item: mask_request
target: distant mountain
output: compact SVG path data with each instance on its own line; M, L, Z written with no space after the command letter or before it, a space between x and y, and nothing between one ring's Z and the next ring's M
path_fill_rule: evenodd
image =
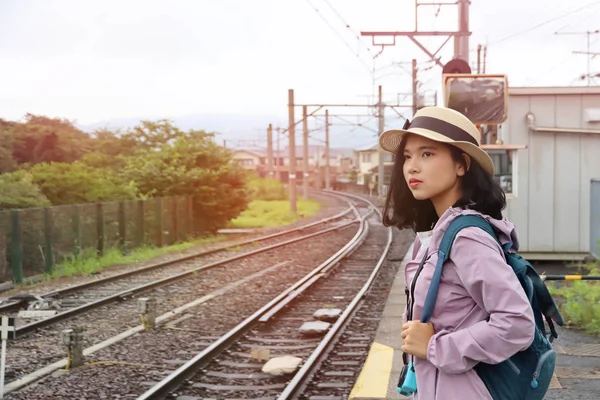
M182 130L197 129L218 133L217 141L226 140L230 146L239 147L259 146L265 148L267 127L270 122L275 127L287 128L287 120L274 115L252 115L219 113L220 114L202 114L186 115L167 118ZM367 129L345 125L338 126L335 120L330 128L330 147L341 147L346 148L363 147L376 141L375 133ZM78 124L79 129L90 133L99 128L124 129L135 126L143 119L156 120L161 118L139 117L141 118L117 118L86 125ZM312 144L317 144L319 140L324 140L324 131L318 131L310 133L316 140L311 140ZM301 140L302 127L300 123L296 128L296 141ZM377 128L377 122L374 118L365 125L374 130ZM280 146L282 148L288 144L287 136L281 138ZM310 121L310 126L314 128L314 122Z

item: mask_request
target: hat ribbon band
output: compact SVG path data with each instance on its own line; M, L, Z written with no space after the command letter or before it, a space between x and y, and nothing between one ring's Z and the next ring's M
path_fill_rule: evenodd
M424 116L415 117L410 123L407 129L414 128L420 128L430 130L447 137L455 141L459 141L468 142L477 146L479 145L476 139L466 131L450 123L436 118Z

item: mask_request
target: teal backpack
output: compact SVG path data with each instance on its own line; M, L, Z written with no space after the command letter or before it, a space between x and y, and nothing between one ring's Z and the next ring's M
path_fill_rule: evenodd
M505 361L498 364L479 363L474 368L486 386L494 400L542 400L547 390L554 372L556 355L550 343L558 336L553 322L563 327L564 321L544 282L530 263L517 254L509 253L512 243L500 244L492 227L484 218L474 215L462 215L451 222L442 239L438 251L438 259L424 305L420 322L428 322L431 317L437 296L443 265L448 259L453 241L460 230L467 227L477 227L485 231L495 238L503 249L506 260L517 276L530 302L536 320L536 330L533 342L527 349L517 353ZM547 331L544 320L548 326Z

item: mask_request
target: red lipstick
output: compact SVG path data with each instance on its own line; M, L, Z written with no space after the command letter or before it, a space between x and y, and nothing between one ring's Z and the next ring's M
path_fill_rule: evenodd
M415 188L424 182L414 178L410 178L412 179L409 179L409 183L410 187Z

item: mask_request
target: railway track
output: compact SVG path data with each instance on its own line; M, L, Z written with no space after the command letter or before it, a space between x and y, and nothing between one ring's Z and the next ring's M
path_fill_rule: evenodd
M130 273L123 274L128 282L139 283L132 289L121 290L123 282L118 279L121 275L100 281L114 290L109 301L106 290L98 291L98 286L87 284L82 285L84 291L100 293L99 300L74 307L75 312L47 321L43 320L34 325L26 325L29 333L39 328L33 335L24 335L17 330L17 339L9 344L7 379L11 391L24 387L48 373L44 371L61 368L61 359L65 354L60 341L60 330L80 326L92 335L84 343L92 348L101 348L103 342L110 341L111 335L117 336L137 321L136 302L120 302L144 291L151 291L156 294L159 305L158 310L175 310L189 299L201 297L206 301L224 294L223 287L241 277L249 276L239 281L248 280L264 272L265 281L273 280L269 276L276 273L275 266L268 268L259 261L244 261L258 257L267 260L282 258L269 256L268 250L275 250L280 247L289 245L292 250L305 241L308 243L321 235L329 234L346 229L357 223L357 219L349 219L349 212L359 215L354 204L347 210L323 221L302 226L293 230L298 237L291 239L281 233L267 236L262 239L268 240L279 239L278 243L270 244L257 249L198 267L174 274L173 267L178 260L167 262L171 276L140 285L138 275ZM70 297L78 294L77 288L71 287L63 291ZM292 267L284 279L300 275ZM185 283L176 285L168 285L176 279L183 279ZM152 266L146 270L153 275L160 267ZM226 263L233 263L228 268L213 268ZM119 301L117 306L105 306L111 301ZM84 312L97 307L101 309L95 313ZM15 302L4 307L15 309ZM322 229L323 222L333 225ZM255 247L256 237L249 242ZM237 317L243 306L232 317ZM282 276L274 281L283 282ZM72 322L63 320L74 317ZM160 289L159 284L169 289ZM202 282L201 287L193 283ZM203 271L200 275L196 271Z
M332 217L293 229L247 240L230 245L198 253L137 269L117 274L100 279L35 296L26 295L7 299L0 307L0 313L14 317L17 321L17 337L23 335L113 302L122 301L144 292L194 275L199 272L222 266L235 261L327 233L356 222L347 218L354 208L350 208ZM27 309L47 317L37 318L24 324L20 324L19 311ZM222 256L232 249L250 245L255 249L232 256ZM262 243L261 248L256 248L257 243ZM326 228L321 227L325 225L332 225ZM204 260L204 265L197 265ZM296 237L287 239L290 235Z
M302 392L317 368L339 338L364 299L381 268L391 245L392 237L391 229L380 226L371 229L369 222L375 222L382 217L373 215L374 208L360 218L360 229L347 244L327 260L252 315L215 341L179 368L141 395L138 400L177 398L183 399L232 398L288 399L296 397ZM257 358L276 359L281 356L292 357L289 361L301 361L294 373L275 376L260 370L264 366ZM339 352L338 356L356 356L355 348L363 349L369 344L360 341L361 335L352 337L356 342L346 344L346 351ZM343 369L345 360L337 365L341 367L329 373L333 376L347 377L351 372ZM335 382L328 382L325 386L340 386Z

